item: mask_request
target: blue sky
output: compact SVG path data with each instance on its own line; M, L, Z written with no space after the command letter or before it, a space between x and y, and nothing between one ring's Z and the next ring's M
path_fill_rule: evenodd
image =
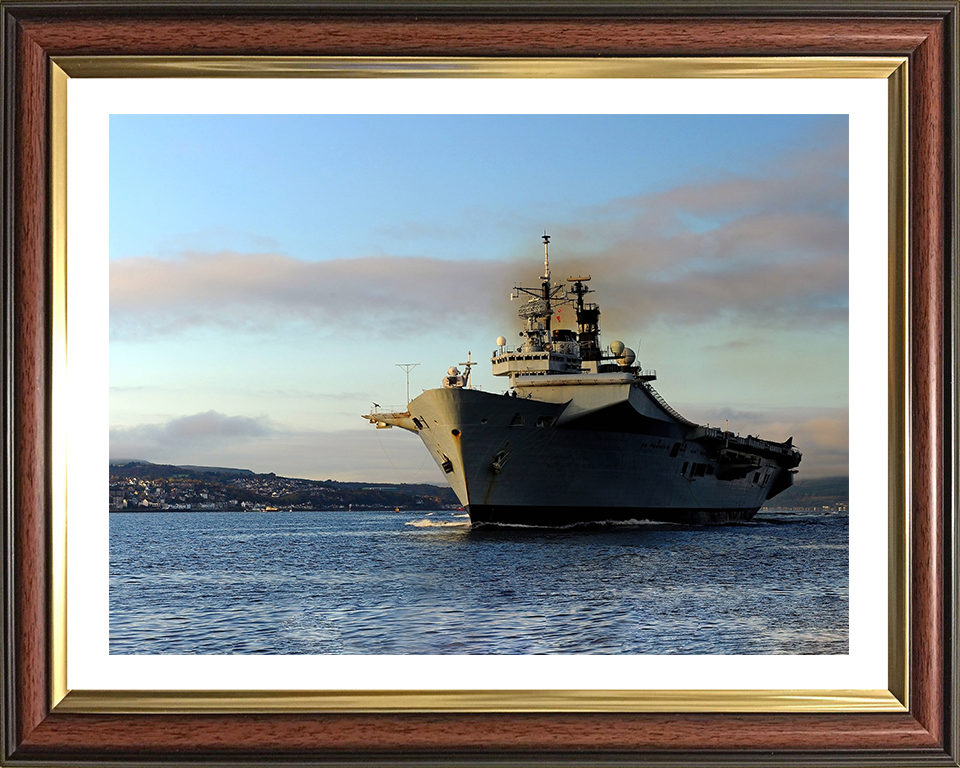
M786 147L815 143L817 118L782 116L368 116L276 116L130 115L111 118L111 258L175 253L185 248L230 249L249 253L271 248L300 259L348 258L363 254L422 255L426 247L438 258L501 258L512 237L503 230L513 216L550 223L566 221L580 210L683 182L755 169ZM494 225L480 238L469 238L485 220Z
M685 415L781 440L795 432L811 474L844 474L847 445L847 116L690 116L112 115L110 125L111 455L165 462L240 466L292 476L406 482L443 481L416 437L396 430L376 432L358 417L372 402L402 405L406 379L396 363L420 362L411 375L411 393L434 387L447 367L473 354L478 385L500 392L507 384L489 375L489 354L498 335L514 336L519 327L507 296L515 282L534 282L542 266L541 233L549 230L555 278L588 270L603 314L603 340L624 339L659 376L658 390Z

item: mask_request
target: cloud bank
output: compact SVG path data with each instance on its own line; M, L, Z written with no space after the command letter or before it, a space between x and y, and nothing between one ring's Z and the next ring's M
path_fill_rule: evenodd
M784 327L799 323L816 326L847 321L848 265L847 169L845 143L786 154L751 175L727 176L620 199L588 210L553 231L552 257L555 279L582 272L592 273L604 313L619 323L643 319L690 323L732 318ZM114 338L142 338L206 328L265 333L303 323L332 334L360 331L388 338L484 319L500 321L514 316L504 300L514 281L532 282L539 269L538 247L524 247L522 263L514 253L495 261L457 258L456 252L410 257L377 256L311 261L276 253L183 251L173 258L146 256L111 261L111 330ZM511 219L509 229L537 232L539 227Z
M642 312L646 318L675 322L697 322L733 316L780 326L802 321L816 325L847 321L849 248L847 153L845 143L786 154L752 175L730 176L679 186L663 192L622 198L589 213L589 222L558 230L558 239L575 241L583 254L575 266L605 277L605 308L619 313L627 309Z
M446 484L443 475L417 437L401 430L378 432L371 425L357 429L321 431L287 428L262 418L227 415L213 411L174 418L166 422L110 429L110 459L137 459L160 463L236 467L262 473L273 472L282 476L348 481L395 482L431 482L440 485Z
M497 272L488 262L411 258L372 257L313 262L278 254L190 253L171 259L144 257L116 260L111 263L110 300L112 334L120 338L179 333L197 327L212 327L238 332L271 332L292 324L305 324L334 333L364 331L391 337L440 322L456 322L489 307L494 292L508 290L494 279Z
M133 427L115 427L110 429L111 455L139 455L143 450L148 452L167 447L199 447L216 445L225 442L241 442L276 434L277 428L265 417L254 418L243 416L230 416L212 410L205 412L176 418L160 424L144 424Z

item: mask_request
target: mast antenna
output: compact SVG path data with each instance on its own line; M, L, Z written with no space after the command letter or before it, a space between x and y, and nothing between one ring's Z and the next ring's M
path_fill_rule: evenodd
M544 244L544 264L545 262L544 279L549 280L550 276L549 265L548 248L548 244L550 240L550 236L544 230L544 234L542 237Z
M469 382L471 370L469 369L478 363L472 362L471 357L471 353L472 352L468 351L468 359L466 363L461 363L459 364L465 367L464 384L464 388L469 388Z
M404 369L406 373L406 400L408 404L410 401L410 394L409 385L410 371L419 365L419 363L408 363L404 364L396 364L395 363L396 367L400 367Z

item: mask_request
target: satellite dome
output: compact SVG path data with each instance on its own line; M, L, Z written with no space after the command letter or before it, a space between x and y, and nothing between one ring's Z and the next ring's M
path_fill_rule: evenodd
M617 363L624 367L632 365L636 358L636 354L631 348L624 348L621 353L617 358Z
M507 341L505 337L501 336L498 336L496 343L498 346L502 346L506 345Z
M619 357L626 347L622 341L616 340L618 341L613 341L610 345L610 349L615 357Z
M456 376L460 375L459 369L455 366L451 366L448 370L448 375L451 376Z

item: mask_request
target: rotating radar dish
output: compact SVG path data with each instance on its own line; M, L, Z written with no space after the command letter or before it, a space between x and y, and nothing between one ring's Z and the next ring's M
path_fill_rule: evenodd
M518 315L523 318L546 317L551 315L552 311L549 305L546 301L539 299L532 299L521 306L518 311Z

